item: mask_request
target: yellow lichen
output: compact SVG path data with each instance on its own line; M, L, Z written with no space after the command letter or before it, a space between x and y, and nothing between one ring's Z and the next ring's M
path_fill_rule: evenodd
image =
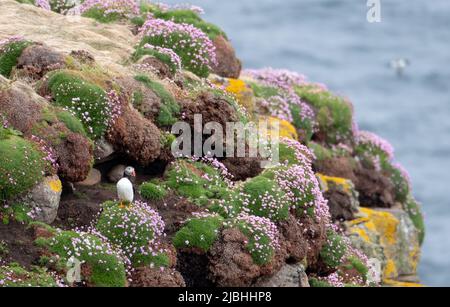
M389 259L386 264L386 266L384 270L384 278L389 279L395 278L398 277L398 273L397 268L395 262L391 259Z
M59 179L49 180L48 184L51 190L56 193L60 193L62 190L62 184L60 180Z
M386 285L392 287L404 287L402 288L409 287L424 287L423 285L416 283L406 282L402 282L390 279L386 279L382 282Z
M365 241L367 242L371 242L370 238L366 231L364 229L356 227L354 227L350 229L350 231L351 233L356 234L360 237Z
M366 208L360 208L361 212L368 216L371 223L367 223L366 226L369 230L378 232L380 235L382 244L385 243L389 245L395 244L397 240L397 229L399 221L394 215L388 212L378 211Z
M352 184L351 181L345 178L336 177L332 177L320 174L316 175L324 182L326 191L329 189L329 184L331 183L339 186L342 187L343 191L349 194L351 193Z
M250 86L248 86L246 82L242 80L238 79L225 79L219 78L221 79L215 79L211 81L215 84L224 87L227 92L235 96L240 105L246 108L249 113L252 113L254 109L254 96L253 91Z
M283 138L281 137L285 137L294 140L298 140L298 136L297 132L295 128L292 124L287 121L272 117L261 116L259 120L260 120L260 123L266 121L267 121L268 125L267 130L268 128L268 136L272 137L276 137L276 133L278 133L278 137ZM276 130L276 123L280 124L279 125L279 131Z

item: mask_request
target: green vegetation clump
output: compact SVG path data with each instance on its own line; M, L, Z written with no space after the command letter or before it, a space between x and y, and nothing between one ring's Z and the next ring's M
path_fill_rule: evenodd
M360 275L364 282L366 282L369 271L368 267L358 258L354 256L352 256L347 259L348 263L345 267L346 269L351 270L353 269L357 271Z
M280 95L280 91L281 90L276 87L267 86L254 82L249 81L248 83L252 89L254 93L255 97L267 99L274 96L278 96Z
M117 252L111 248L111 246L100 238L94 235L86 233L73 231L58 231L54 237L50 238L43 238L41 237L36 240L36 245L47 248L52 253L59 255L60 261L64 264L68 262L72 256L89 266L89 276L83 276L84 280L95 286L102 287L124 287L126 284L126 272L124 262Z
M283 163L287 162L288 165L292 165L299 164L300 162L297 157L297 154L295 148L284 143L279 143L279 161Z
M426 234L425 227L424 216L423 216L420 204L410 195L404 205L404 208L409 215L409 216L417 230L419 234L419 241L421 245L423 244L425 237L425 232Z
M198 248L204 252L208 251L217 239L219 234L219 229L222 227L223 219L222 217L213 215L204 217L196 218L189 220L186 225L177 232L173 239L174 246L177 248Z
M337 144L343 141L349 140L353 137L352 124L352 118L353 114L351 105L342 98L334 95L327 91L318 89L312 85L304 85L302 86L296 86L295 90L298 96L303 100L309 103L316 111L316 119L321 133L325 134L325 142L329 144Z
M7 200L24 193L42 180L46 169L47 164L44 160L44 156L42 152L38 150L35 144L19 136L19 133L10 129L6 129L0 126L0 200Z
M159 251L157 239L163 234L164 227L164 223L158 213L146 204L141 202L136 202L132 204L123 205L113 202L107 202L102 205L103 209L96 225L96 229L115 246L124 252L125 255L130 259L133 266L138 267L152 264L157 267L164 267L169 265L169 257L164 253Z
M63 122L70 131L86 136L87 136L85 129L82 122L70 112L63 110L56 112L56 115L59 121Z
M1 222L6 225L7 225L12 221L14 221L25 224L31 223L32 219L30 216L31 209L28 205L21 203L14 203L6 207L0 208L0 214Z
M284 192L278 185L276 181L263 176L257 176L247 181L244 185L242 191L248 198L246 199L248 209L252 215L269 218L270 220L277 221L287 220L289 213L289 208L290 204Z
M157 122L160 126L169 126L173 124L177 121L177 117L180 111L180 107L174 98L171 93L168 92L162 84L156 81L152 80L148 77L144 75L139 75L134 78L138 81L141 82L150 89L162 100L162 104L158 115Z
M104 135L108 127L111 115L110 107L106 93L103 89L96 85L86 81L74 73L64 71L60 71L50 75L48 82L48 86L56 104L66 109L75 115L83 124L86 131L91 138L96 139ZM69 122L69 126L73 128L78 129L75 122ZM63 120L68 118L63 115Z
M322 280L320 280L316 278L310 278L309 281L310 287L315 288L331 288L334 287L327 282Z
M175 191L180 195L188 198L199 205L204 205L208 203L210 199L222 199L228 192L228 186L218 171L218 170L207 164L200 162L196 162L185 160L178 160L172 164L167 172L166 185Z
M147 200L162 200L167 194L167 192L165 188L161 185L156 184L151 182L144 182L140 187L140 193L143 198Z
M32 271L28 271L16 263L12 263L5 266L0 266L0 287L57 287L58 285L54 277L48 273L42 268L34 267Z
M32 42L24 40L13 40L5 45L0 47L0 74L7 78L9 78L13 68L17 65L18 58L20 57L24 49L32 44Z
M344 256L347 251L347 246L344 241L342 237L330 229L327 234L327 241L320 252L320 256L322 260L328 267L332 268L336 268L342 264Z

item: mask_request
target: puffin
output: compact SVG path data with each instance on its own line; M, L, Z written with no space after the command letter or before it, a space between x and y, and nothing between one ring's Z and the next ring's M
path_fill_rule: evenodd
M133 203L134 197L134 193L133 184L131 180L134 177L136 177L136 173L134 168L130 166L124 170L124 173L123 178L118 181L117 186L117 190L118 198L121 206L125 203L129 204Z

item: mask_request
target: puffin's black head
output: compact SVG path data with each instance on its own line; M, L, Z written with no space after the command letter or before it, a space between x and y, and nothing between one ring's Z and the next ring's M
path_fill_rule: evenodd
M130 178L135 177L136 177L136 173L134 168L130 166L128 168L127 166L124 172L124 177Z

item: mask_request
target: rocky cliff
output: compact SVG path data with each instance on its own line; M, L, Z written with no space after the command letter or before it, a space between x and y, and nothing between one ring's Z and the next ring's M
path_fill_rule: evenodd
M273 287L416 286L418 282L416 275L424 229L420 205L413 199L408 174L395 160L393 148L386 140L356 127L352 102L331 92L324 85L312 83L298 73L276 69L244 70L225 33L218 27L203 20L199 7L142 3L139 7L132 1L83 1L80 7L67 0L0 0L0 218L0 286L173 286L269 286ZM194 128L194 116L200 114L205 122L269 123L269 135L279 132L279 163L269 168L261 168L262 157L173 157L171 146L176 137L170 129L175 122L182 121ZM135 167L137 175L133 183L136 196L132 203L118 200L116 184L128 165ZM79 267L80 276L73 281L67 273Z

